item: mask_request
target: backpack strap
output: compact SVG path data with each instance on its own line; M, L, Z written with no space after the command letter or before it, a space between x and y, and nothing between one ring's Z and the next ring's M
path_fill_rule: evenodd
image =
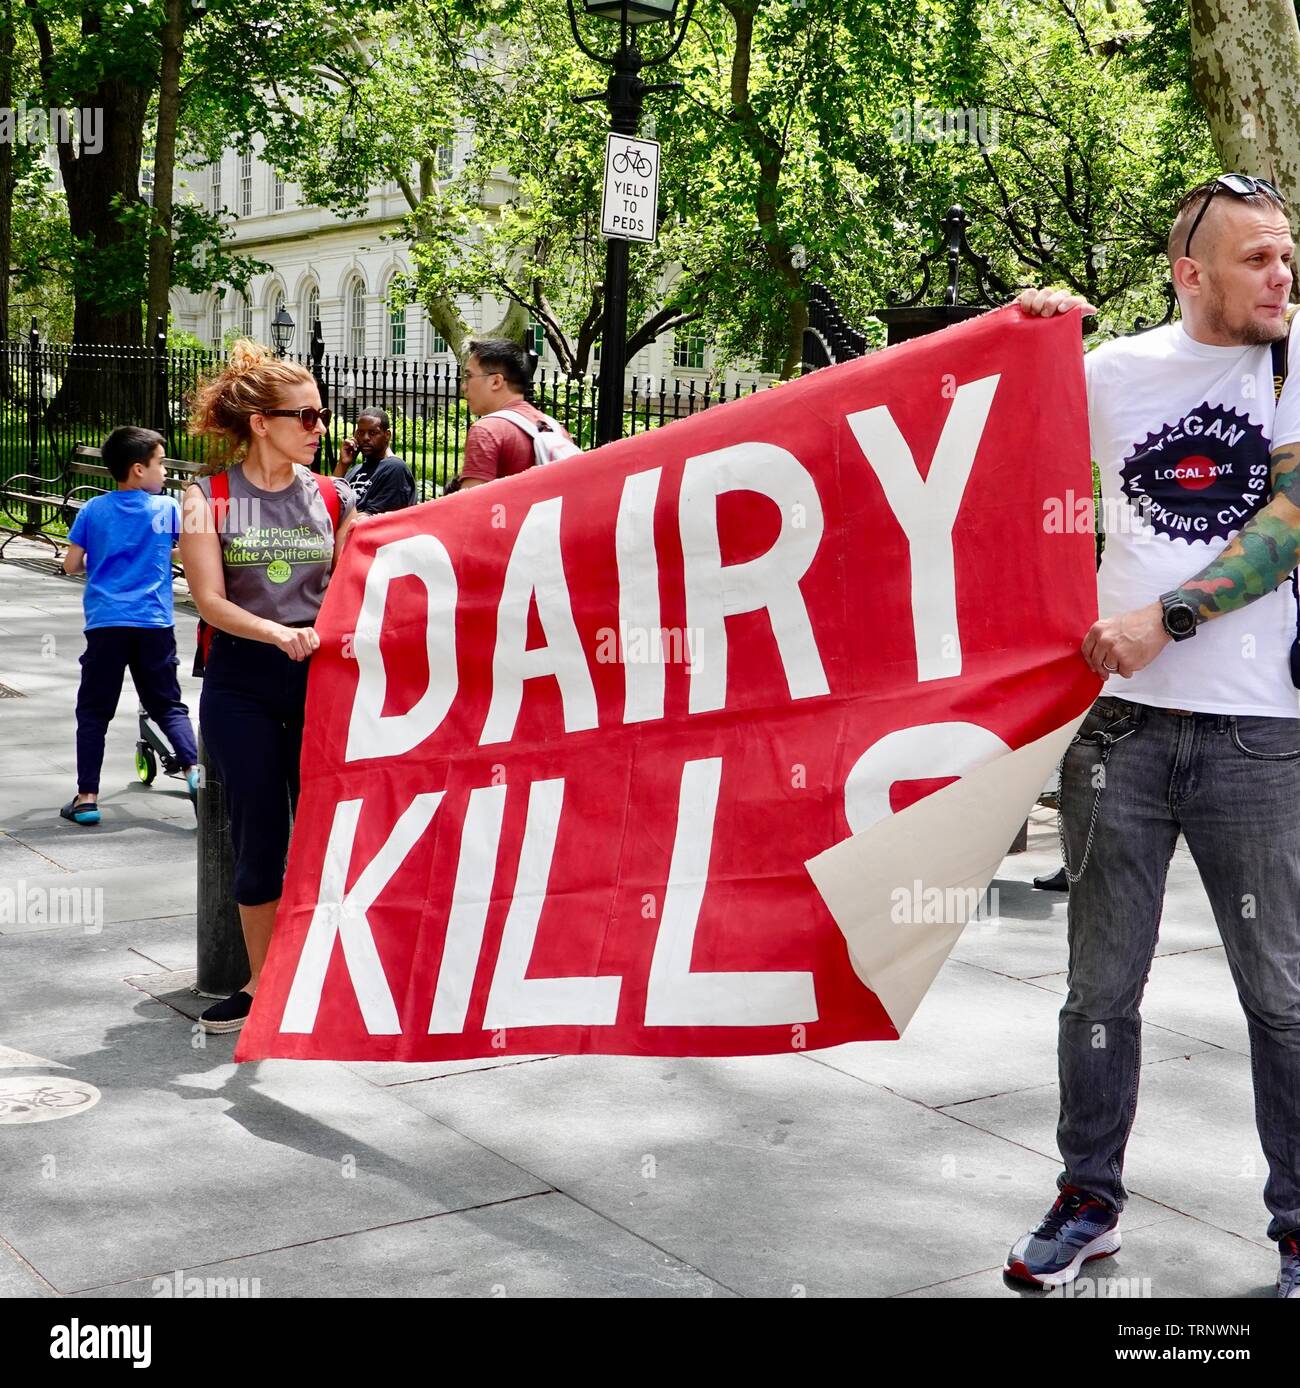
M229 477L226 470L213 475L210 482L211 502L218 531L222 530L230 501ZM321 494L333 527L337 531L340 521L341 502L338 490L332 479L313 472L313 478Z
M224 528L226 517L228 513L230 496L228 472L224 470L213 475L210 480L210 495L216 529L219 533Z
M543 431L550 432L549 424L544 426L533 421L518 413L507 409L493 412L491 417L508 419L526 433L531 440L535 441Z
M313 478L320 492L330 518L333 529L336 533L339 527L341 506L340 496L333 479L318 473L312 473Z
M1270 344L1275 402L1279 401L1288 371L1289 344L1292 323L1300 305L1289 305L1286 311L1285 320L1287 332Z
M1275 403L1279 402L1288 373L1289 361L1289 346L1292 323L1300 305L1289 305L1286 311L1285 320L1287 331L1279 338L1274 340L1270 345ZM1292 652L1293 667L1295 662L1297 649L1300 649L1300 580L1297 576L1297 571L1293 569L1290 575L1290 581L1297 604L1297 618L1296 637Z
M230 497L228 472L222 471L212 475L210 482L210 502L213 511L216 530L219 535L224 527L229 508ZM192 672L195 677L202 677L209 659L214 630L201 616L197 622L196 649Z

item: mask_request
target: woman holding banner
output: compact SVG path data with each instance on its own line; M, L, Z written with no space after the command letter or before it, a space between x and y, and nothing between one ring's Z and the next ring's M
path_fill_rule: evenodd
M199 384L191 405L191 432L208 437L229 465L186 488L180 549L190 589L201 614L200 658L205 676L199 719L203 740L226 792L235 862L234 883L251 973L247 986L204 1012L200 1023L209 1032L231 1032L243 1027L268 949L283 881L293 809L296 805L308 664L319 643L313 624L356 511L353 495L346 482L313 474L310 467L329 419L312 376L303 366L273 358L262 346L246 340L235 343L225 368Z

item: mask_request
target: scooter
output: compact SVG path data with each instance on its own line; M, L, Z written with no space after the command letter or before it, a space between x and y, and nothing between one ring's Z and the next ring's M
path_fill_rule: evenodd
M151 785L157 777L160 764L165 775L185 780L184 766L150 719L142 707L139 711L139 739L136 744L134 761L137 777L146 786Z

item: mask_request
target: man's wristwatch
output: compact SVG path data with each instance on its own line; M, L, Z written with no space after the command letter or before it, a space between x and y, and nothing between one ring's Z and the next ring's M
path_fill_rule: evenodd
M1161 595L1160 601L1163 609L1163 626L1168 635L1176 642L1185 640L1195 635L1199 620L1198 612L1175 591Z

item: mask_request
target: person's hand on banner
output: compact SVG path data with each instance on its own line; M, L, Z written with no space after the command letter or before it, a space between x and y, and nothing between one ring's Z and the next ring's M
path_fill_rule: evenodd
M1082 644L1082 654L1092 670L1104 679L1115 672L1127 678L1151 663L1171 639L1164 626L1162 605L1158 601L1145 607L1097 621L1090 629Z
M1067 312L1076 307L1081 308L1085 315L1094 315L1099 311L1084 298L1073 294L1069 290L1039 288L1023 290L1016 301L1026 314L1048 317Z

